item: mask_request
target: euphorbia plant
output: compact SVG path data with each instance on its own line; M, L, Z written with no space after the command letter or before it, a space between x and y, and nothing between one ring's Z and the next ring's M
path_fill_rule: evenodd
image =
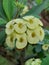
M24 54L26 53L24 51L25 51L25 47L27 47L28 46L28 44L31 44L32 46L38 44L38 42L42 41L44 39L44 31L42 27L43 26L42 22L37 18L33 16L26 16L22 18L19 18L9 21L6 25L6 28L5 31L7 35L5 43L8 46L9 49L16 49L17 50L17 49L20 49L18 50L19 51L19 50L22 51L23 50ZM23 55L21 51L21 54ZM24 59L23 56L22 59ZM22 63L24 63L23 60ZM24 50L23 49L24 49ZM21 59L20 60L21 60ZM23 65L23 64L22 65Z
M45 51L48 51L49 45L48 43L49 41L48 42L49 36L49 31L44 29L43 24L40 19L34 16L29 13L31 15L28 15L27 12L29 11L29 7L28 6L23 4L24 3L16 2L16 0L3 0L3 5L5 17L3 18L1 17L0 19L1 23L0 21L0 26L3 30L4 28L4 30L0 32L1 36L0 34L1 47L2 45L5 50L6 48L7 54L8 55L9 54L10 56L10 53L13 58L12 59L15 63L16 61L16 64L22 65L26 64L24 65L34 65L32 64L36 65L34 64L37 63L37 65L39 64L40 65L41 64L41 60L46 56L47 56L47 52L46 54ZM27 14L27 15L28 16L24 16L24 14ZM36 16L40 16L38 15L36 14ZM14 57L14 61L13 59ZM47 44L44 44L45 43Z

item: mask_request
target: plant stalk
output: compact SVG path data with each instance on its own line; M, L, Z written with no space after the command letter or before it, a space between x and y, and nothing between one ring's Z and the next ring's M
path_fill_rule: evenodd
M24 61L25 53L25 49L23 49L22 51L21 49L20 59L21 65L25 65Z

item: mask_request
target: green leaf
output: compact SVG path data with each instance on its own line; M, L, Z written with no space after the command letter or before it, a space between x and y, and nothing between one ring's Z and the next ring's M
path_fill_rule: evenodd
M3 25L7 23L7 21L1 18L0 19L0 25Z
M33 48L35 48L31 45L28 45L27 49L25 51L25 55L26 57L32 55L33 53Z
M49 26L47 26L46 29L49 30Z
M3 7L6 14L8 18L8 20L11 20L13 16L13 12L16 12L14 10L16 9L14 7L15 3L14 5L15 0L3 0Z
M45 37L43 41L44 44L49 44L49 30L45 29Z
M1 30L0 33L0 45L4 44L6 36L5 31L6 30Z
M49 65L49 56L46 56L48 57L44 58L41 65Z
M0 65L14 65L12 63L0 55Z
M42 4L43 0L35 0L35 1L38 5Z
M42 48L40 44L39 44L35 46L35 51L38 53L42 51Z
M5 13L3 9L3 3L2 5L3 1L4 0L0 0L0 17L5 18L3 19L7 19Z
M47 8L48 6L49 0L44 0L42 4L38 6L32 8L26 15L30 15L39 16L39 15L43 9Z
M27 0L19 0L17 1L26 5L27 4Z

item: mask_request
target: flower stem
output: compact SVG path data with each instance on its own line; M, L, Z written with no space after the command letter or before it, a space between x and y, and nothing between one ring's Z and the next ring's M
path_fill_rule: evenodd
M21 65L25 65L24 61L25 51L24 49L22 50L21 51L20 59Z

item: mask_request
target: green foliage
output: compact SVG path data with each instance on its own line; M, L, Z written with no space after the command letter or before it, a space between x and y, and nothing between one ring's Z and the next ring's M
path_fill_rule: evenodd
M14 65L12 63L0 55L0 65Z
M27 49L25 51L25 55L26 57L32 55L33 53L33 46L32 45L28 45Z
M7 23L8 22L4 20L6 19L0 18L0 25L3 25Z
M0 17L6 19L6 16L3 9L3 5L2 4L3 0L0 0Z
M4 29L5 25L7 22L5 19L1 18L0 19L0 44L1 46L3 42L4 43L6 35L5 34L5 30Z
M15 4L17 8L24 8L24 4L19 2L16 2Z
M35 52L38 53L42 51L41 45L39 44L35 46Z
M35 0L35 2L39 5L43 3L43 0Z
M8 17L8 20L11 20L13 16L13 13L15 9L14 8L14 4L15 0L3 0L3 7L7 17Z
M27 0L18 0L18 2L25 4L27 4Z
M34 7L30 10L29 11L26 15L33 15L37 17L39 17L40 14L42 10L48 7L49 0L44 0L43 3L38 6Z
M44 58L41 65L49 65L49 56L46 56L48 57Z
M3 45L4 44L6 35L5 34L5 30L1 30L0 33L0 45Z
M45 29L45 37L43 41L44 44L49 44L49 30Z

